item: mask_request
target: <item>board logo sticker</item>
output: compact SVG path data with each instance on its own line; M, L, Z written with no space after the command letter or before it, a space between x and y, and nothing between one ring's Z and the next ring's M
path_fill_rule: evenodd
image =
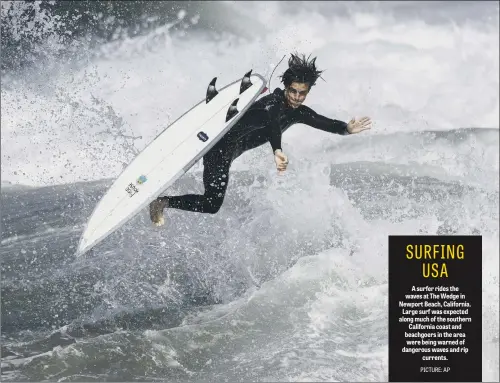
M138 193L139 190L133 185L135 184L130 183L125 190L126 190L130 197L131 197L137 193Z
M140 184L144 184L147 180L146 176L142 175L137 179L137 183Z
M201 131L201 132L198 133L197 136L202 142L206 142L208 139L209 138L207 134Z

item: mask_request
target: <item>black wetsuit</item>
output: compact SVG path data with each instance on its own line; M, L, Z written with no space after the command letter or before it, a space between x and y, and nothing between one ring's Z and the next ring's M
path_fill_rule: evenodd
M165 197L168 201L168 207L190 211L215 214L221 208L229 180L229 171L231 163L244 152L262 145L267 142L271 143L272 150L281 149L281 134L294 124L302 123L324 131L343 135L348 134L345 122L331 119L318 114L308 107L303 105L295 109L288 106L285 99L284 90L276 88L273 93L263 97L255 102L238 122L203 158L204 169L203 180L205 190L203 195L196 195L190 194L181 196Z

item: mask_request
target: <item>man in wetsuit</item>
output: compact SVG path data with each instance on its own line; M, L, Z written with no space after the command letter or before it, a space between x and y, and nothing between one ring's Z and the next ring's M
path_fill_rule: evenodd
M282 133L288 129L292 124L301 123L328 132L342 135L358 133L371 128L371 120L365 116L359 120L353 119L348 123L321 116L306 106L302 105L310 89L314 86L322 71L317 70L315 62L316 58L311 60L293 53L288 63L289 67L281 77L285 90L276 88L272 94L263 97L255 102L238 122L229 131L203 158L204 170L203 175L204 195L187 194L189 195L159 197L150 204L150 216L152 221L157 227L164 224L163 211L166 207L195 212L216 214L219 210L224 199L229 179L229 170L232 162L244 152L269 142L273 152L277 170L282 173L286 170L288 163L287 156L282 152L281 143Z

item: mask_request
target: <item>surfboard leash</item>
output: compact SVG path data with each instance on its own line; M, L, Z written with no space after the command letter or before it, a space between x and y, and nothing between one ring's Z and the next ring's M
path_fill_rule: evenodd
M274 68L269 78L268 82L269 86L268 91L269 89L269 93L271 93L271 80L274 73L274 72L279 65L280 65L284 58L285 58L286 55L286 53Z

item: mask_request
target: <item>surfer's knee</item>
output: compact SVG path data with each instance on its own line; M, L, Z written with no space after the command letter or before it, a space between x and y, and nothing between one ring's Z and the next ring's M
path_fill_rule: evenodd
M204 211L207 213L212 214L217 214L220 209L223 203L223 197L219 198L209 198L205 205L205 207Z
M215 201L214 203L209 204L207 211L210 214L214 214L218 213L222 205L222 199L219 203L219 201Z
M220 206L209 206L207 210L206 208L206 213L210 214L214 214L218 213L219 209L220 211Z

